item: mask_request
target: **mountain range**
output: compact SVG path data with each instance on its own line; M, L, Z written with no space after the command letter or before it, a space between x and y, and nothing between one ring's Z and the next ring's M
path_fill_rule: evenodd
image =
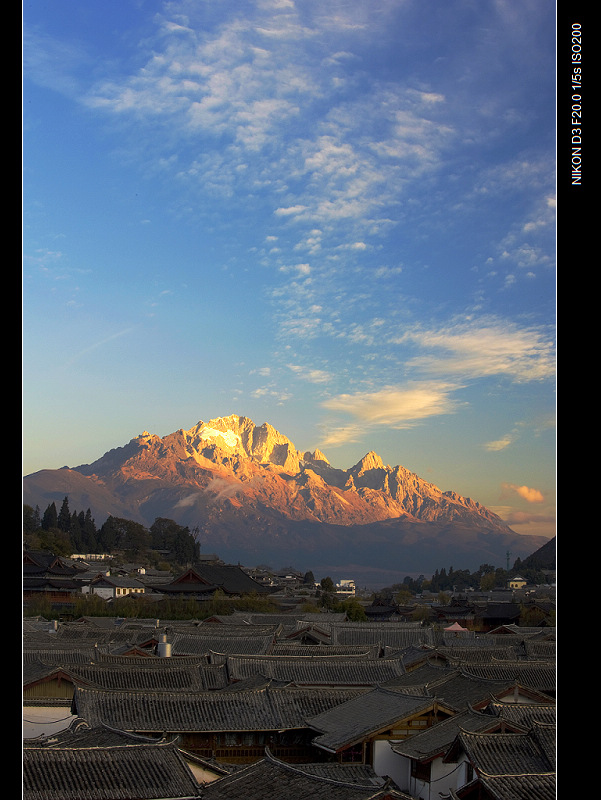
M51 501L60 502L67 496L71 510L90 510L98 527L111 515L150 525L160 516L187 526L198 536L202 552L214 552L230 563L288 565L337 578L361 575L369 584L402 580L405 575L430 574L441 567L474 570L483 564L506 567L507 556L525 558L548 540L543 537L519 535L494 513L471 499L428 483L402 466L387 466L375 452L369 452L349 469L333 468L322 451L299 451L290 440L266 422L259 426L245 416L229 415L160 437L145 431L125 445L109 451L91 464L38 471L24 477L23 502L44 511Z

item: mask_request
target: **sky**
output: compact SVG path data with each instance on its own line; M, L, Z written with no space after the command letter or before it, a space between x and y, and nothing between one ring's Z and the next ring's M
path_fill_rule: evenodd
M390 466L401 465L442 489L470 497L496 512L518 533L555 536L555 307L556 303L555 8L545 0L253 0L107 0L97 3L52 2L23 4L23 182L22 473L86 464L146 431L161 436L233 413L274 426L301 450L321 449L333 466L348 469L372 449Z

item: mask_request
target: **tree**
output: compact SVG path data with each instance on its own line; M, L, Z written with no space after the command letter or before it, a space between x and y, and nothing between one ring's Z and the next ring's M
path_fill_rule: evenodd
M23 509L23 529L24 533L34 533L41 527L39 508L37 505L35 509L25 503Z
M45 530L49 530L58 527L57 523L58 521L58 515L55 503L52 501L47 507L43 515L41 523L41 527Z
M151 546L155 549L170 551L179 564L192 563L198 559L200 552L200 546L187 526L181 526L172 520L165 518L156 518L153 524L150 528Z
M74 511L71 516L69 534L72 548L72 552L79 553L83 552L83 545L82 534L79 515Z
M71 526L71 514L69 510L68 500L68 496L65 496L62 503L60 511L57 518L57 526L61 531L69 533Z
M320 584L323 591L326 592L331 593L335 591L335 586L331 577L327 576L327 577L322 578Z
M345 611L348 621L366 621L367 617L364 608L356 598L346 598L340 605L335 607L335 610Z
M84 512L80 512L80 524L85 552L100 552L100 548L98 546L98 534L94 520L92 517L90 508L88 508L85 514L82 521L81 517Z
M496 576L495 572L488 572L483 574L480 580L480 589L483 591L490 591L495 588L496 582Z
M99 543L103 551L108 552L115 549L127 550L130 556L137 557L150 545L150 533L141 524L134 521L110 516L102 526L99 537Z
M394 596L394 602L399 605L402 605L408 602L412 597L412 593L407 589L400 589Z

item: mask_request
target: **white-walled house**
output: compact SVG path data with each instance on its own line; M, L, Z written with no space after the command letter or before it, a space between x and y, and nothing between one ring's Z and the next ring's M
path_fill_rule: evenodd
M542 696L531 702L528 696L508 692L501 695L501 699L491 703L480 710L469 707L454 716L442 721L435 726L402 741L390 742L390 750L386 760L381 759L375 772L389 775L402 790L417 798L432 798L449 797L450 792L455 792L474 781L474 763L466 753L455 745L462 736L482 737L509 735L516 737L537 721L537 717L545 723L554 715L554 704L546 704ZM517 713L509 713L508 709L514 708ZM495 739L483 739L493 743Z
M111 577L104 575L98 575L83 591L86 593L95 594L106 600L116 599L131 594L142 594L146 591L144 584L134 578L128 577Z

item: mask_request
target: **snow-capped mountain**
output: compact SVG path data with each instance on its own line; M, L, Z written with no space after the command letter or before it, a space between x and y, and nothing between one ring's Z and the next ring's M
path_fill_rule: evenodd
M158 517L170 518L197 532L203 550L219 553L223 558L252 564L278 562L314 568L317 560L324 563L357 563L403 570L406 574L452 565L473 570L483 563L503 564L508 548L514 557L528 554L546 541L540 537L518 536L499 517L478 503L451 491L443 491L401 466L386 466L375 452L370 452L349 469L335 469L320 450L302 452L267 422L259 426L247 417L233 415L199 423L188 430L181 429L162 438L145 431L122 447L109 451L91 464L57 470L43 470L24 478L24 502L44 510L49 502L68 496L70 509L91 510L98 526L110 515L132 519L149 526Z

